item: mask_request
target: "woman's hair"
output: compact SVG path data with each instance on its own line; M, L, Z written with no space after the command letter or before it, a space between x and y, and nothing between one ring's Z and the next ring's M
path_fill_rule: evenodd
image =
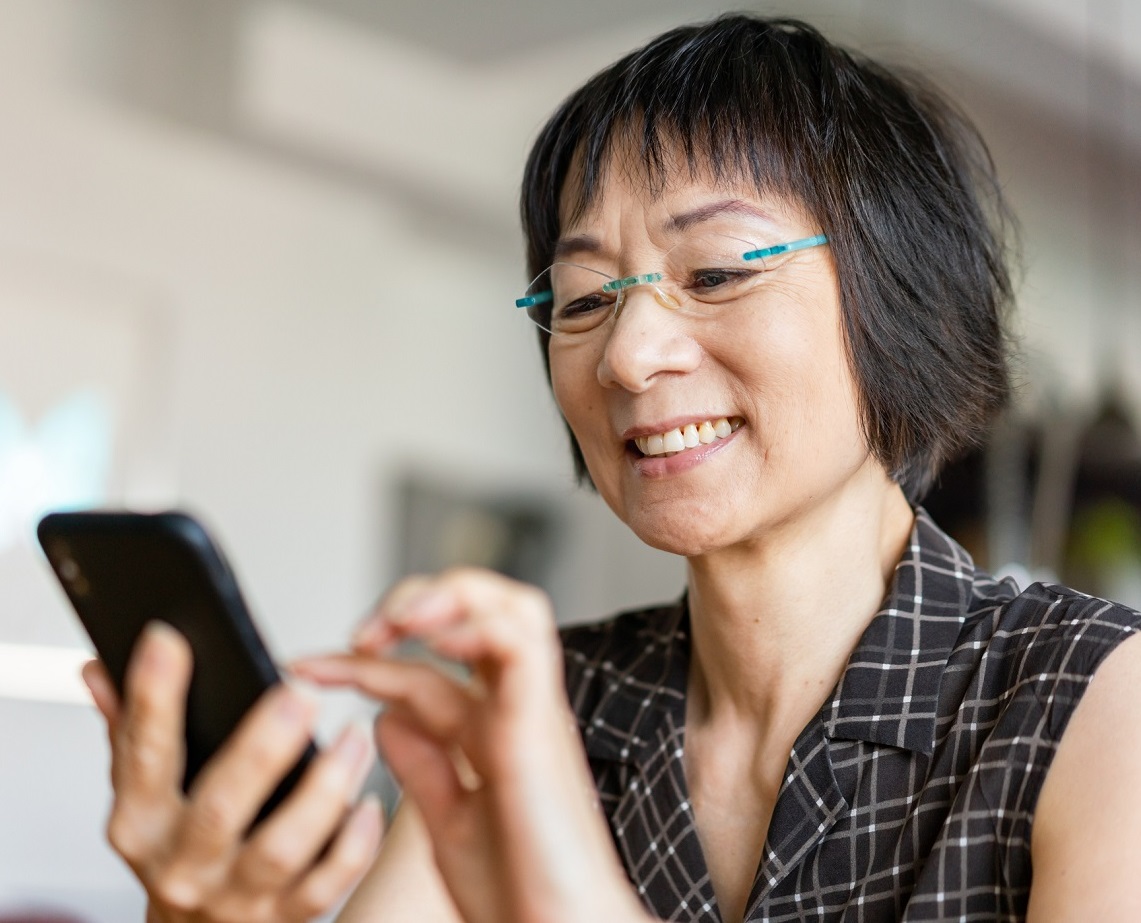
M1008 398L1009 384L1002 316L1012 294L1005 252L1010 221L987 148L973 125L941 94L918 77L903 75L835 45L803 22L735 14L666 33L596 75L562 104L539 134L527 160L520 202L531 278L551 264L562 221L572 221L592 204L614 159L643 167L651 194L658 194L681 170L727 182L751 182L759 192L788 197L805 207L828 237L838 275L846 346L858 393L862 425L869 448L914 503L922 498L946 461L983 438L989 423ZM576 474L589 483L583 455L571 434ZM539 331L549 379L549 334Z

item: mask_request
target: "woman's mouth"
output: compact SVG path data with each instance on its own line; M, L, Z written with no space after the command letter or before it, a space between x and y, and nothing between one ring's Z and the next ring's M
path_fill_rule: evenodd
M743 425L743 418L734 416L690 423L658 434L637 437L631 441L639 452L646 457L668 457L700 445L707 445L726 438Z

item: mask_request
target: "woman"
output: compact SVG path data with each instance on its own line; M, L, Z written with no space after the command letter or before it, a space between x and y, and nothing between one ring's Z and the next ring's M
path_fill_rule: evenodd
M353 685L387 704L376 735L406 794L376 861L343 910L343 920L743 920L1124 919L1141 914L1134 878L1141 818L1141 741L1139 613L1055 587L1018 588L990 578L916 506L945 459L979 437L1008 394L1000 313L1009 296L997 191L982 142L936 92L841 51L801 23L733 16L668 33L595 77L555 113L531 151L522 209L534 282L520 302L538 324L552 388L569 430L579 472L643 541L688 558L687 594L678 602L558 634L541 593L485 572L459 571L401 582L359 631L351 653L302 661L296 671L319 682ZM120 707L96 665L86 675L111 726L116 800L108 833L148 889L152 921L308 919L334 903L363 870L380 835L376 807L366 802L344 817L362 772L365 743L349 734L321 757L297 795L246 840L241 837L259 804L305 743L311 712L289 689L271 694L204 774L190 799L179 795L179 725L189 658L179 638L155 628L141 645ZM470 684L385 655L406 636L473 667Z

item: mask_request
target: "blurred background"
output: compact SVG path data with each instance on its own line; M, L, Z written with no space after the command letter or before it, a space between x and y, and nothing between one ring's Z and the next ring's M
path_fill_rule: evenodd
M283 658L340 644L375 597L401 572L463 561L487 564L545 585L564 620L595 618L619 607L674 597L682 586L682 562L638 546L594 498L573 488L568 453L529 325L510 305L525 283L517 218L517 184L528 144L557 102L597 69L664 29L732 8L703 0L582 0L566 2L427 0L0 0L0 914L47 907L90 921L141 919L141 896L101 838L108 796L103 730L75 677L87 646L31 542L39 512L62 505L181 506L201 514L221 537L273 650ZM1027 578L1046 574L1141 607L1141 2L1137 0L844 0L749 7L804 17L846 44L931 73L978 120L1023 225L1024 266L1016 327L1022 341L1017 404L1000 425L1001 441L950 469L928 505L987 566ZM326 726L366 713L360 702L331 700Z

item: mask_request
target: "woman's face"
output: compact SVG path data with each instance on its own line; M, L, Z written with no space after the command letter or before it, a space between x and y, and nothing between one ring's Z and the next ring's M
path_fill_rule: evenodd
M650 545L692 557L760 538L827 507L849 493L886 480L881 466L870 456L861 431L855 387L845 354L837 279L829 248L817 247L785 255L752 286L747 295L711 316L694 316L663 307L650 286L630 287L617 317L588 335L551 337L550 364L555 397L580 446L594 484L614 512ZM617 278L662 270L668 251L698 234L729 235L767 246L817 235L821 228L791 201L761 196L753 189L684 178L668 185L664 195L651 197L642 178L613 168L589 211L563 229L561 260L589 262ZM700 437L697 445L674 454L654 454L670 447L671 431L679 430L683 440L690 425Z

